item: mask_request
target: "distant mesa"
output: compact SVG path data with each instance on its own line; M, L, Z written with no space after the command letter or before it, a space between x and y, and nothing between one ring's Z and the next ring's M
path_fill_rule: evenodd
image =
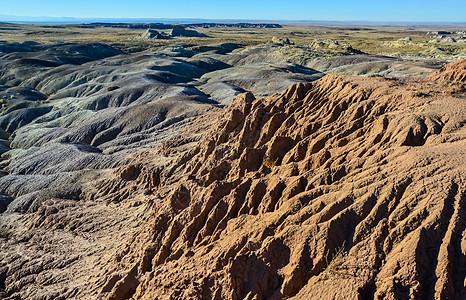
M174 25L173 27L168 34L164 32L158 31L154 29L148 28L145 32L138 36L138 38L147 40L158 39L168 39L176 37L207 37L207 35L198 32L194 30L190 30L181 25Z
M157 30L172 29L178 25L159 23L114 23L97 22L93 23L88 23L84 24L76 25L76 27L81 28L91 28L104 27L117 28L140 29L159 29ZM218 27L241 28L282 28L282 25L278 24L266 23L193 23L191 24L185 24L184 27L189 28L213 28Z
M172 37L207 37L207 35L198 32L194 30L190 30L185 27L181 25L174 25L169 35Z
M172 29L173 25L161 23L106 23L98 22L100 23L95 23L81 24L76 26L76 27L81 28L94 28L101 27L118 28L139 29L156 29L160 30L167 29Z
M208 28L222 27L239 28L282 28L282 25L278 24L266 23L199 23L195 24L187 24L186 27L197 28L195 27Z

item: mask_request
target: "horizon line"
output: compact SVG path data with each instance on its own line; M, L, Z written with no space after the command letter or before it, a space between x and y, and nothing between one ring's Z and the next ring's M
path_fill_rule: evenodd
M140 21L145 23L153 21L179 21L184 23L188 22L199 21L224 22L228 23L247 22L280 23L337 23L341 24L350 23L380 24L417 25L466 25L466 21L399 21L390 21L358 20L320 20L304 19L300 20L294 19L247 19L219 18L217 19L188 17L184 18L160 17L86 17L72 17L28 16L6 15L0 14L0 22L15 23L34 24L35 22L43 24L48 22L56 24L77 24L88 21L102 21L104 20L110 23L117 23L123 21ZM71 23L66 23L66 21L75 21Z

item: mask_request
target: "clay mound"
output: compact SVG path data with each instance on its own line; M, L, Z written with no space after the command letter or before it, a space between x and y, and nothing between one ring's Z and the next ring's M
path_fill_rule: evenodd
M139 38L144 39L149 39L147 40L154 39L161 39L166 38L166 35L154 29L150 29L150 28L143 33L139 36Z
M447 64L439 70L435 72L426 78L426 80L431 81L438 81L461 82L466 82L466 59L461 59L455 62Z
M450 37L444 37L446 38L442 38L439 42L440 43L456 43L456 40L454 38Z
M464 128L466 105L462 99L444 97L433 90L428 98L415 96L406 90L429 90L418 83L405 87L377 78L348 78L329 75L315 82L294 85L281 93L259 100L249 93L238 95L198 146L184 152L167 168L151 173L142 171L135 183L139 186L153 186L155 194L147 203L151 215L139 235L118 252L118 266L107 268L108 280L100 296L112 299L134 298L209 299L358 299L362 296L367 299L460 298L464 296L465 249L464 232L466 224L463 216L466 194L464 183L466 134ZM106 195L116 188L111 184L100 191ZM131 189L125 186L116 196Z

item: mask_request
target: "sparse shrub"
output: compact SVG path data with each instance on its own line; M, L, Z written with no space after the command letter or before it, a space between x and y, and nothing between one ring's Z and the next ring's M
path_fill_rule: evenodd
M414 97L421 98L425 98L431 96L427 93L426 93L419 91L416 91L412 92L411 96Z
M278 158L277 158L274 160L270 157L266 155L263 160L262 165L263 165L269 168L273 168L273 167L277 166L278 162Z
M454 82L456 83L451 83L447 89L443 91L445 95L452 95L464 92L466 89L466 85L461 83L458 83Z
M330 253L327 253L326 258L325 257L327 268L326 266L325 272L324 274L328 276L334 276L340 274L345 274L344 268L343 270L341 266L344 262L347 255L345 248L346 240L340 247L336 248L331 258L329 258Z
M0 228L0 238L3 239L7 239L11 237L12 231L10 229L4 228Z
M158 149L158 152L162 155L166 157L168 157L170 152L170 146L168 142L169 141L165 141L163 142L162 142Z

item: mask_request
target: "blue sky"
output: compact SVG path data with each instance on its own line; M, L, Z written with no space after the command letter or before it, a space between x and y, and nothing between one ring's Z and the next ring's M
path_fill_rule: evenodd
M195 18L218 19L249 19L272 20L320 20L343 21L439 22L466 22L466 0L421 0L390 0L383 1L377 0L368 1L356 0L321 0L317 1L311 0L304 1L298 0L237 0L233 1L209 0L200 1L188 0L75 0L0 0L0 15L33 16L94 18Z

